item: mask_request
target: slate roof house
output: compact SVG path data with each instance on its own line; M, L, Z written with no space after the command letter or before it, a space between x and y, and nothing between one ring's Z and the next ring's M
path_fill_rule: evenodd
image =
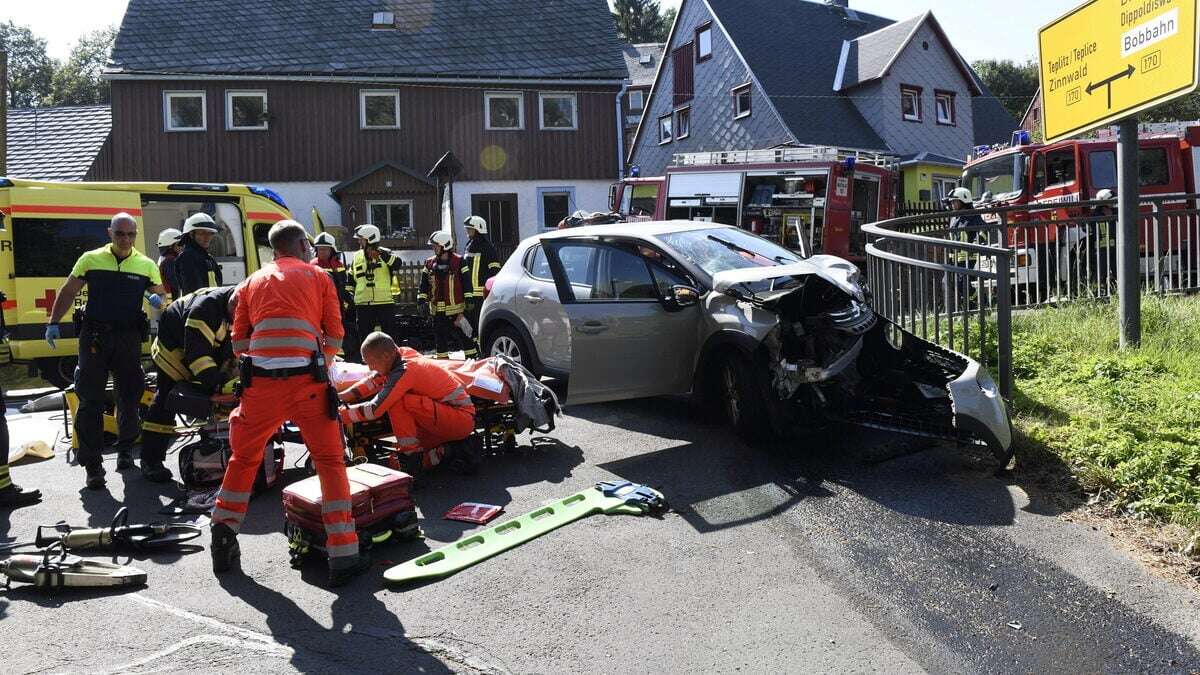
M105 105L9 109L6 128L7 165L4 170L7 176L38 180L80 181L87 175L110 133L111 121L111 108Z
M900 22L853 10L847 0L683 0L628 160L644 176L662 175L675 153L762 149L786 145L826 145L894 154L901 159L904 201L937 199L958 180L964 159L974 145L1007 140L1017 125L958 53L930 11Z
M629 152L648 97L664 52L665 43L644 43L624 46L624 56L629 75L629 81L624 102L625 154Z
M130 0L106 74L112 85L112 140L109 157L89 176L98 179L155 179L259 183L280 192L298 218L306 221L314 204L326 223L350 226L371 222L381 227L395 246L422 246L439 223L439 197L429 171L448 151L462 164L452 191L455 221L473 213L489 218L493 238L502 249L578 208L602 209L621 165L617 98L627 74L614 21L602 0L472 0L468 2L379 2L375 0L248 2L241 0Z

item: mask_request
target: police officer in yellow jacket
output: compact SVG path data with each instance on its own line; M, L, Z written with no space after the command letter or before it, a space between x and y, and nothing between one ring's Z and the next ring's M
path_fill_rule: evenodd
M354 235L359 247L351 262L349 280L353 293L358 335L367 335L376 330L376 326L398 341L393 282L393 273L401 261L390 250L380 247L381 233L378 227L365 223L354 230Z
M137 218L122 211L113 216L108 232L113 243L84 253L78 259L58 294L50 314L45 336L52 349L60 335L59 323L85 285L88 289L87 301L79 322L79 360L75 375L75 389L80 403L73 424L79 445L77 459L87 472L86 486L94 490L105 486L105 471L102 465L103 425L106 385L111 371L117 400L118 440L117 470L134 468L131 450L139 430L139 402L144 390L144 373L140 364L141 344L148 334L148 321L142 308L144 296L154 308L161 307L164 290L157 264L132 247L137 235Z

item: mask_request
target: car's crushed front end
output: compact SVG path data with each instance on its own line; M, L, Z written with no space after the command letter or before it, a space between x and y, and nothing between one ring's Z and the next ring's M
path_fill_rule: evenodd
M756 363L765 364L764 388L773 417L790 412L782 403L794 403L790 410L795 420L832 420L985 446L1006 464L1011 455L1012 433L1006 405L989 373L976 361L921 339L874 313L856 268L845 260L829 256L815 256L796 264L740 269L716 274L712 284L733 310L723 314L738 317L742 331L759 341Z

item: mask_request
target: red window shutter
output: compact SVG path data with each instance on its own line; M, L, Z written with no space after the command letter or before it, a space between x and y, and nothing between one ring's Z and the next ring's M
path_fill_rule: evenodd
M672 54L674 85L674 105L678 106L689 101L694 98L694 67L693 42L689 42L674 50Z

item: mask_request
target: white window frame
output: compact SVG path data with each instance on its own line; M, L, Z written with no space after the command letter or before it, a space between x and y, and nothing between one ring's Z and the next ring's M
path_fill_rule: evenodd
M674 116L673 114L674 113L658 117L658 129L659 145L663 145L671 143L673 139L674 129ZM663 122L666 121L670 126L665 135L663 132Z
M753 96L752 91L752 83L748 82L730 89L733 100L734 115L733 120L742 119L751 116L753 109L752 100ZM743 91L749 92L751 96L751 104L749 108L743 111L739 110L739 106L740 96Z
M485 130L492 131L519 131L525 129L524 110L524 103L525 97L523 92L515 91L489 91L484 93L484 112ZM518 125L514 127L496 127L492 125L490 114L490 101L495 98L504 99L515 99L518 103Z
M165 132L191 132L207 130L207 99L205 90L165 90L163 94L163 118ZM201 127L174 127L171 123L171 114L170 103L173 98L193 98L198 96L201 100L202 122Z
M365 130L376 130L401 129L400 108L400 99L399 90L395 89L363 89L359 91L360 117L360 129ZM391 96L393 100L396 121L395 125L368 125L366 118L366 100L368 96Z
M691 106L684 106L674 110L674 119L672 125L672 130L675 140L681 140L690 137L690 120ZM686 127L686 133L682 133L683 129L679 122L681 113L686 113L688 121Z
M922 122L921 96L922 94L921 90L906 86L901 86L901 111L903 120L913 122ZM911 115L904 112L904 101L910 94L913 99L915 114Z
M576 199L575 195L576 189L574 186L551 186L549 187L537 187L537 194L538 218L541 229L552 229L557 227L557 222L551 223L545 221L545 198L548 196L567 196L567 216L571 216L571 212L572 205L576 204Z
M538 108L539 128L545 131L576 131L578 128L578 98L577 94L569 92L539 92L539 104ZM568 127L545 127L544 103L547 98L570 98L572 101L572 126Z
M630 111L640 111L644 110L645 104L645 90L637 89L627 92L628 99L627 103ZM636 93L638 100L638 104L635 108L633 104L633 98Z
M696 59L698 63L707 60L713 56L712 23L705 27L696 31L695 41L696 39ZM701 36L707 34L708 38L708 50L707 54L702 53L701 48Z
M414 216L414 200L408 199L372 200L365 202L366 217L384 233L384 238L394 238L387 236L396 233L397 229L390 221L390 210L389 213L389 221L385 226L373 221L372 216L372 208L375 206L385 206L408 205L409 223L401 229L410 229L414 228L415 217Z
M939 125L950 126L956 126L957 122L956 117L955 102L956 96L950 92L935 91L934 99L935 107L935 120ZM944 100L946 104L945 107L948 114L947 118L943 119L940 104Z
M265 117L269 111L268 104L268 95L266 90L225 90L225 130L230 131L257 131L268 130L269 122ZM234 97L257 97L262 98L264 117L257 126L233 126L233 101Z

